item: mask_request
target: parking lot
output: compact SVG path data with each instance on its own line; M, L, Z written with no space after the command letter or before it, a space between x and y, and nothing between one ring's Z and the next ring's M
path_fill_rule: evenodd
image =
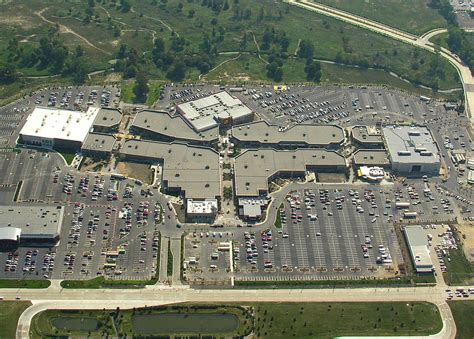
M270 87L249 90L233 94L238 97L247 105L260 114L266 121L283 126L290 126L294 124L309 122L327 124L336 123L340 124L355 123L366 114L372 115L378 113L381 119L384 119L383 113L397 113L401 119L417 116L422 119L435 114L436 109L445 109L438 103L428 103L423 101L418 97L398 91L383 89L359 87L353 88L319 88L300 86L302 87L292 87L289 91L277 92Z
M282 204L278 209L282 227L237 228L231 233L219 229L195 230L186 237L185 248L186 276L191 283L228 281L232 275L239 280L276 280L309 279L329 280L338 279L358 279L366 277L393 277L399 269L399 265L404 263L394 225L413 221L404 217L406 211L417 212L416 222L427 223L436 220L453 221L453 210L452 199L430 183L418 182L406 182L383 186L362 184L355 185L319 184L311 183L295 185L295 189L282 198ZM227 242L232 242L232 255L226 246ZM400 209L398 202L408 206ZM231 273L230 258L233 262Z
M186 266L185 275L188 282L197 284L204 282L210 282L225 281L230 279L230 275L232 263L230 245L234 239L233 232L222 231L218 230L195 230L185 238L185 250L184 259Z
M18 256L17 268L10 272L5 271L4 276L21 276L27 278L39 278L43 277L67 279L89 279L101 274L120 279L147 280L155 274L159 255L159 227L163 220L163 211L160 203L144 195L140 185L135 184L134 180L113 180L108 176L95 175L80 173L73 169L57 166L40 152L29 153L25 151L18 155L13 155L18 160L6 162L10 165L22 167L25 172L15 170L8 182L23 181L19 196L20 201L32 203L53 203L65 206L65 214L58 246L52 249L56 253L54 270L43 273L39 264L24 273L20 260L24 252L38 250L41 257L46 248L20 248L14 253L0 253L0 264L9 260L9 256ZM111 259L115 264L111 266L107 256L108 251L116 251L121 248L120 254ZM23 177L22 173L32 173L33 167L40 173L43 180L39 180L35 175Z
M381 202L383 193L370 190L351 190L329 187L327 188L310 188L293 191L285 197L283 205L279 210L282 228L257 233L244 235L245 239L238 244L240 254L238 258L240 274L246 277L250 274L255 278L255 274L274 274L276 280L285 279L283 275L311 275L316 279L336 279L343 277L383 276L388 275L387 268L393 272L397 270L397 265L402 261L393 228L388 216L384 216L384 206ZM248 247L249 239L255 241L256 248Z

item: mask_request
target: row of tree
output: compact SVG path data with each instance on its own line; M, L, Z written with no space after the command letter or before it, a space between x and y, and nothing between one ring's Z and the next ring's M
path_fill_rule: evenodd
M448 0L431 0L430 5L438 10L439 13L444 17L448 24L448 45L451 51L455 52L468 66L474 75L474 43L470 42L465 32L460 29L456 17L456 15L452 6Z
M70 51L57 37L57 29L51 30L47 36L40 39L38 46L24 45L20 45L16 37L11 38L8 43L7 50L8 54L6 63L0 66L0 82L5 83L10 83L18 79L21 75L17 69L20 68L35 68L39 70L46 70L51 74L61 74L72 77L74 83L79 84L84 82L87 76L87 69L84 58L84 51L81 46L77 46L74 51Z

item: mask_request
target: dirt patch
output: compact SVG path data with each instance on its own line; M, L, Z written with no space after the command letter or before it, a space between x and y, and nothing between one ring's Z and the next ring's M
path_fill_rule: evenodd
M106 161L96 161L93 159L87 157L85 158L84 158L80 168L80 172L88 172L86 171L100 172L103 168L107 166L108 162Z
M474 262L474 223L462 223L457 226L458 230L461 234L463 245L464 252L466 257L469 261Z
M114 72L107 75L105 79L105 82L118 82L122 80L122 77L120 73L118 73Z
M318 182L329 183L341 183L346 182L346 177L344 174L338 173L318 173L317 175L318 181L317 179Z
M152 184L153 178L153 174L151 168L150 170L150 165L146 164L137 163L131 162L126 162L122 161L117 163L116 166L117 172L128 177L138 179L147 184Z
M15 16L1 15L1 19L2 25L8 26L19 27L23 29L24 30L32 29L33 28L37 26L33 24L32 25L32 20L27 17L17 16Z

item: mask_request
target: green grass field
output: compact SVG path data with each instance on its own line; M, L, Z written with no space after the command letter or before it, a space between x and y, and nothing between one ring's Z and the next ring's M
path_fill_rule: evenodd
M136 49L138 54L144 57L147 75L152 80L164 80L164 72L155 67L149 59L153 38L162 38L166 45L170 45L171 29L185 39L185 50L189 54L199 51L204 36L210 34L210 20L215 19L215 35L224 34L216 44L217 59L214 65L233 56L219 53L243 50L246 54L256 52L253 34L258 44L262 44L263 33L267 28L283 32L289 37L288 55L293 56L300 38L311 41L315 47L314 58L329 60L340 58L347 63L366 63L371 66L391 71L405 78L430 86L436 85L441 89L460 87L455 69L442 59L439 74L433 76L430 72L430 66L436 58L433 54L356 27L278 1L264 0L240 0L238 6L229 0L230 8L217 14L210 8L201 5L201 1L186 1L170 0L155 6L152 1L131 0L133 12L123 13L110 3L95 4L93 22L84 23L86 0L41 0L32 2L20 0L5 5L0 5L0 20L6 24L0 28L0 62L9 60L8 39L12 36L18 36L20 47L26 49L38 46L40 38L45 36L52 25L45 22L35 13L45 9L42 14L48 20L61 24L82 37L69 33L60 33L56 37L72 50L79 44L84 48L88 71L111 68L110 60L114 59L121 44L125 44ZM225 70L237 80L240 72L242 81L251 75L252 79L268 80L263 62L247 54L239 58L237 62L227 64L220 74L208 74L208 80L226 79ZM440 19L419 0L409 0L407 4L391 0L389 8L399 7L398 13L405 13L409 7L412 13L418 13L416 22L421 28L426 21L437 27ZM302 61L289 58L283 61L284 82L306 82ZM347 82L351 82L351 76L344 77L339 69L324 65L322 82L341 78ZM19 66L25 76L48 74L50 70ZM189 80L195 81L200 73L194 68L190 68L186 75ZM250 13L248 18L233 19L236 9ZM0 88L1 98L15 93L15 87L8 90ZM390 76L386 74L375 76L377 83L387 80ZM244 31L248 38L244 47L239 45ZM405 20L407 15L390 15L395 20ZM262 20L257 20L258 12L263 12ZM268 52L262 51L262 58L266 59ZM183 8L178 11L177 4L182 2ZM370 0L378 5L382 0ZM392 81L397 87L401 82ZM191 19L189 11L195 11ZM362 0L357 0L353 2L361 4ZM368 10L372 8L369 2Z
M445 282L449 285L468 284L474 282L474 264L468 261L464 254L464 252L462 248L455 250L450 250L449 253L451 259L450 263L446 258L444 259L446 264L447 270L444 274L444 278Z
M111 288L115 287L130 288L140 288L146 285L151 285L156 283L158 281L156 279L146 280L107 280L103 277L97 277L97 278L86 280L65 280L61 281L61 287L65 288L82 289L88 289Z
M76 318L94 318L98 320L100 326L89 334L93 336L113 333L111 322L114 318L118 333L138 336L141 332L134 332L134 326L132 320L132 315L175 314L232 314L238 317L239 321L238 328L232 333L226 333L225 336L239 336L248 334L252 331L258 338L286 338L290 337L303 338L307 337L328 338L347 335L356 336L373 335L389 335L398 336L435 334L441 330L442 326L440 315L435 305L427 303L383 303L265 303L221 305L195 305L187 304L149 309L124 310L98 311L46 311L35 316L32 321L33 338L56 335L86 335L86 332L75 331L69 332L51 327L50 319L59 317ZM206 333L206 335L222 336L224 333ZM199 333L182 333L189 335L196 335ZM168 333L159 333L163 335Z
M474 301L458 301L454 302L450 300L448 303L451 309L456 325L457 332L456 338L474 338L474 323L472 320L472 316L474 313Z
M448 37L448 33L442 33L433 37L430 41L437 44L441 46L449 49L448 43L447 41ZM465 34L469 43L470 46L474 46L474 33L472 32L466 32Z
M75 153L60 152L61 155L65 160L68 165L71 165L72 162L75 157Z
M34 280L24 279L20 280L10 279L3 279L1 280L0 281L0 288L32 288L36 289L43 288L48 288L51 284L49 280Z
M404 31L419 35L436 28L443 28L447 26L445 19L439 14L437 10L428 6L430 0L336 0L312 0L315 2L327 5L382 23Z
M30 302L20 301L0 301L0 338L15 338L17 324L20 316L26 308L28 308L31 304Z

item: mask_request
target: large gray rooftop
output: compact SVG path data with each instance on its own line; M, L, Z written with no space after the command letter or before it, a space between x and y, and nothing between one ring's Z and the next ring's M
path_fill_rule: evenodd
M57 206L0 206L0 219L4 220L0 228L0 234L3 234L2 231L9 232L4 228L16 228L21 229L21 237L26 238L49 238L58 237L60 233L64 212L64 207Z
M100 108L99 112L98 112L93 124L93 126L98 127L110 128L115 126L119 124L121 120L122 116L121 112L117 109L109 108Z
M346 166L345 158L337 152L320 149L299 149L290 151L286 150L263 149L259 150L248 150L236 157L234 169L236 196L258 196L260 191L268 191L268 179L279 172L294 173L303 173L308 169L333 169L338 172Z
M360 166L385 166L390 164L387 151L382 149L372 149L368 150L359 150L354 153L354 161L355 165Z
M120 151L123 155L131 158L147 160L151 162L155 161L163 164L163 181L166 181L169 188L179 188L184 191L186 198L193 198L197 199L206 198L213 198L220 195L220 177L219 156L217 152L210 148L205 147L193 146L175 142L171 143L134 140L127 140L124 144Z
M195 141L202 141L211 142L218 139L219 135L219 130L217 126L201 132L197 132L183 120L181 116L177 115L172 117L166 112L148 110L144 110L136 114L132 126L138 128L165 136L173 139Z
M113 135L96 133L89 133L84 142L82 146L82 151L97 152L112 152L114 146L116 141L115 137Z
M437 145L436 145L430 132L426 127L416 126L389 126L383 128L382 131L384 136L386 147L393 163L422 164L429 164L440 161Z
M358 142L362 144L383 144L383 140L381 131L374 126L358 125L360 126L355 126L351 128L352 137Z
M291 144L306 145L310 147L322 147L341 144L344 140L344 131L341 127L333 125L298 124L284 131L279 131L278 126L270 125L265 120L233 127L232 132L233 137L241 142L267 144L275 145L276 144Z

